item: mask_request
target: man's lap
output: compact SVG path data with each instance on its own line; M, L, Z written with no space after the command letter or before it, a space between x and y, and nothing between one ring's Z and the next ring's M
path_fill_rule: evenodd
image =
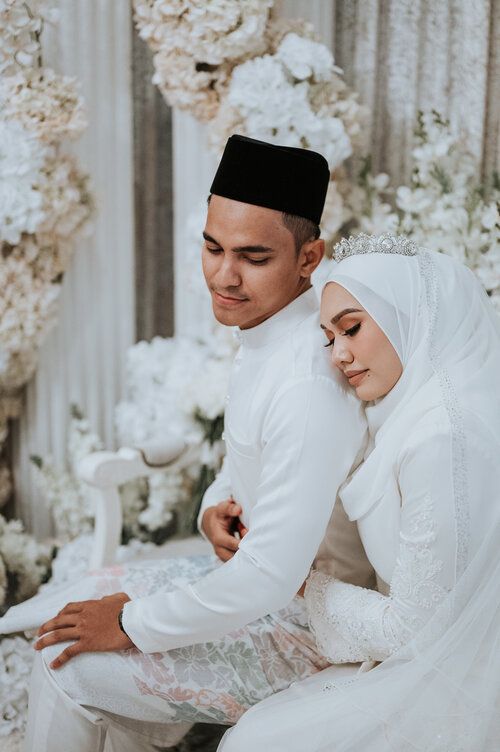
M135 649L113 653L91 653L78 655L62 668L52 673L59 686L73 699L81 704L142 722L211 722L231 725L250 707L266 697L289 686L294 681L309 676L328 664L317 654L314 640L308 629L303 599L296 598L287 608L276 614L266 616L213 642L189 646L163 653L145 654ZM91 599L120 591L126 592L133 598L173 589L198 579L219 565L214 556L198 556L179 559L136 563L125 566L117 566L91 573ZM65 648L63 643L43 650L44 660L48 663Z

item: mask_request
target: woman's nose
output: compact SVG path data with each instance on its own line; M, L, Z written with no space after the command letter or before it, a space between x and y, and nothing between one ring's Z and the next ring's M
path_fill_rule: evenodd
M344 364L353 362L353 357L346 342L344 338L341 338L337 336L334 343L332 347L332 351L331 356L333 365L339 368Z

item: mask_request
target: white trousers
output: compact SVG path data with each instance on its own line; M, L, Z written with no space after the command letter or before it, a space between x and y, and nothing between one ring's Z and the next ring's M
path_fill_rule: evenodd
M28 723L25 741L24 752L153 752L159 748L138 734L115 724L97 711L93 711L74 702L56 683L46 666L41 654L37 652L32 672L29 693ZM180 741L192 725L179 723L164 727L166 735L163 747L174 746Z

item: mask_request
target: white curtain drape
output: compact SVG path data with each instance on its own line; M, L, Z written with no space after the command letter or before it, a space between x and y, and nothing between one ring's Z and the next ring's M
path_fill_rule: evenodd
M131 18L129 1L100 0L61 1L61 24L57 31L46 38L47 55L60 71L79 76L88 105L91 125L76 149L93 176L98 206L94 236L80 245L64 285L59 326L43 348L38 374L27 391L26 411L15 433L15 470L19 511L37 535L42 536L50 530L48 515L34 485L28 455L52 453L59 463L64 462L68 403L78 401L110 447L113 443L113 409L122 392L124 353L133 340L134 305L133 282L132 114L129 82ZM395 182L407 181L411 170L410 146L417 110L434 108L458 124L477 162L478 172L500 169L500 0L291 0L277 0L276 10L284 16L310 20L345 72L346 79L371 111L365 134L366 151L373 154L374 169L387 171ZM206 197L216 163L206 146L206 128L184 113L175 112L173 133L175 266L175 309L177 333L199 335L207 306L200 295L187 289L184 280L187 217Z
M435 109L460 129L472 154L476 157L478 168L487 171L500 167L500 2L496 0L446 0L437 3L427 0L335 0L333 46L336 61L344 70L348 83L359 92L361 101L370 107L371 114L366 134L366 146L374 156L374 169L386 171L396 180L407 181L411 173L411 140L418 110Z

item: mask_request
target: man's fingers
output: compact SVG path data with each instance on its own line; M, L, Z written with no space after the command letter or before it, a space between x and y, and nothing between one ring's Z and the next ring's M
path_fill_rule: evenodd
M79 647L79 643L75 643L75 644L68 647L58 656L50 663L50 668L54 669L58 669L73 657L79 653L84 651Z
M214 538L213 543L214 547L219 547L228 549L230 551L234 552L238 550L239 542L237 538L232 535L224 533L218 533Z
M239 516L242 512L241 506L233 501L229 500L224 502L219 503L216 508L217 510L217 515L220 517L225 517L229 516L232 517Z
M68 627L74 627L76 624L76 614L63 614L52 619L47 622L40 627L38 631L38 636L57 630Z
M228 561L233 557L235 552L231 551L229 551L226 549L221 547L217 547L214 549L217 556L220 560L224 562Z
M50 645L53 645L62 642L66 642L70 640L78 640L78 632L73 628L68 629L62 629L46 634L38 640L34 646L36 650L40 650Z

